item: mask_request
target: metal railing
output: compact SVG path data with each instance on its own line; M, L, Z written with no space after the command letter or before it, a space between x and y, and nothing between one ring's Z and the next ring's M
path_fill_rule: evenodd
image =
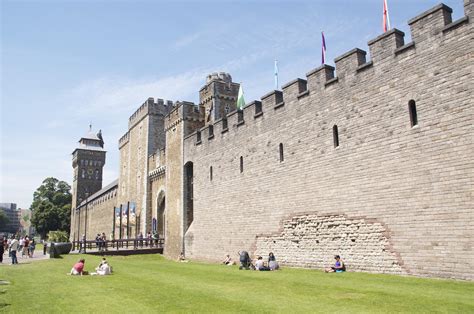
M94 240L78 241L72 241L73 246L72 251L77 250L81 253L85 253L89 250L99 251L107 251L124 249L135 250L147 249L158 248L164 248L164 238L153 239L145 238L135 238L131 239L102 240L98 241Z

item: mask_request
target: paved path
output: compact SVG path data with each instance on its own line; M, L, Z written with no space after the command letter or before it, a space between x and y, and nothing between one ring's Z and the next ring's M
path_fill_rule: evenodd
M17 257L19 265L20 264L25 264L41 260L49 259L49 254L43 255L43 251L39 251L35 251L33 257L34 258L28 258L27 256L21 257L21 252L17 252ZM11 265L11 259L8 255L8 252L4 252L6 253L3 256L3 263L0 263L0 267L7 265Z

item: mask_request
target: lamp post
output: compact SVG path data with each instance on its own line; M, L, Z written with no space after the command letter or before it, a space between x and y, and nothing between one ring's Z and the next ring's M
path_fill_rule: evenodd
M88 198L89 194L87 191L85 194L86 199L85 210L85 219L84 223L85 223L84 237L85 241L84 246L84 253L86 253L86 249L87 233L87 227L88 219L87 221L88 211Z
M77 241L79 249L79 253L81 250L81 246L80 229L80 225L81 209L80 205L82 201L82 198L79 198L79 205L80 206L76 207L77 217L78 215L77 226Z

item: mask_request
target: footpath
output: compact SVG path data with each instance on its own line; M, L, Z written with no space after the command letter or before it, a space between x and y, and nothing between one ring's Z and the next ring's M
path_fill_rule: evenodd
M43 251L39 251L35 251L32 258L27 257L26 254L23 258L21 255L21 252L17 252L17 259L19 264L26 264L31 263L36 261L49 259L49 254L43 255ZM4 262L0 263L0 267L5 266L14 266L16 265L11 265L11 259L8 255L8 252L5 252L3 256L3 261Z

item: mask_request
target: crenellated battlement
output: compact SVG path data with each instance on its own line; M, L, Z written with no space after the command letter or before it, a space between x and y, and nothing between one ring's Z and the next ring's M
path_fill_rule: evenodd
M174 102L169 100L157 99L155 103L154 98L150 97L130 116L128 125L129 129L133 128L134 126L146 116L151 114L154 115L159 115L166 116L175 106Z
M130 134L128 130L119 140L119 149L121 148L128 143L130 138Z
M165 118L165 124L164 128L166 132L175 127L184 121L188 122L185 127L185 134L188 134L204 124L204 120L205 108L202 106L198 106L191 102L185 101L177 101L174 108Z
M417 59L417 49L423 50L432 49L433 41L444 41L443 36L447 36L453 30L470 23L468 14L472 14L473 1L465 0L465 10L466 16L453 23L451 17L452 9L442 3L408 21L413 41L406 44L404 40L405 34L397 29L392 29L369 41L370 61L367 60L367 52L359 48L355 48L335 58L335 67L325 64L308 72L305 79L298 78L282 86L282 90L274 90L261 97L261 101L253 101L244 108L243 112L235 111L229 113L224 117L214 122L212 126L203 127L189 135L187 139L198 137L203 140L213 138L210 133L214 134L223 133L242 125L252 125L254 120L264 115L267 119L278 113L278 109L283 108L288 105L294 106L309 96L313 99L324 98L328 93L337 94L339 89L346 89L348 85L352 86L366 77L372 76L388 67L393 67L396 62L408 55ZM218 78L211 75L207 80ZM319 111L324 108L314 108Z

